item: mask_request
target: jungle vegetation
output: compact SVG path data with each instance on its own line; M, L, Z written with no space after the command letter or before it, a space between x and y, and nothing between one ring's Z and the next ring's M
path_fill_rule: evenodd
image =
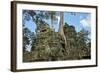
M78 32L76 31L74 26L73 25L69 25L66 21L64 24L64 12L45 11L41 11L27 10L23 10L23 13L25 16L24 20L23 18L23 62L27 62L48 61L53 61L70 60L76 60L87 59L91 59L91 39L87 36L91 33L90 32L84 29L82 29ZM29 21L31 18L32 20L36 25L38 27L36 28L35 33L31 31L24 25L26 23L24 22L25 20ZM54 24L57 20L56 16L57 16L58 12L59 13L60 19L59 26L59 30L57 31L55 31L54 26ZM25 50L28 48L27 45L31 45L31 50L29 51ZM46 22L46 20L50 19L50 23ZM51 26L51 28L49 24L53 25Z

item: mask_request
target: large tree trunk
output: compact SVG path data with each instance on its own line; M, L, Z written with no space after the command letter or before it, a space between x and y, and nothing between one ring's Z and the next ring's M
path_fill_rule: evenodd
M65 50L67 46L66 36L65 38L65 36L63 26L64 28L64 13L62 12L60 12L60 21L59 28L59 32L63 39L64 39L65 45Z

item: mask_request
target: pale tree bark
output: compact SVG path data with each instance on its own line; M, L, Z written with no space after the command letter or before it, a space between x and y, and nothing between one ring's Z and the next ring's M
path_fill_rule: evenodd
M53 24L54 18L53 20L53 15L51 15L51 27L53 31L54 27L53 29Z
M62 12L60 12L60 21L59 28L59 32L62 37L64 40L65 46L65 50L67 46L66 36L65 38L65 36L63 26L64 28L64 13Z

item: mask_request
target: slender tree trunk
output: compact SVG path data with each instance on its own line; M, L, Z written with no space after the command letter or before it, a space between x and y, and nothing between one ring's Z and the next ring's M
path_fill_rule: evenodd
M53 31L53 19L51 19L51 25Z
M53 16L52 14L51 17L51 24L52 30L54 30L53 23L53 19L54 21Z
M60 12L60 19L59 32L60 34L64 40L65 44L65 50L67 46L66 36L65 38L65 36L63 26L64 28L64 13L62 12Z

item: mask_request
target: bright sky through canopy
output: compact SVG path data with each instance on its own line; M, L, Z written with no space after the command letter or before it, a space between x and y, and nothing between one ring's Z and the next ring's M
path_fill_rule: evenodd
M91 29L91 22L90 24L91 20L91 14L90 13L78 12L64 12L64 22L68 23L69 25L73 25L78 33L81 29L83 29L88 30L90 33ZM26 27L32 31L33 32L35 32L36 28L37 28L36 25L32 20L32 19L28 21L25 21L25 27ZM59 27L59 23L58 25L60 17L59 15L56 16L58 19L57 23L54 24L55 31L58 31ZM50 21L51 20L47 20L48 23L51 27Z

